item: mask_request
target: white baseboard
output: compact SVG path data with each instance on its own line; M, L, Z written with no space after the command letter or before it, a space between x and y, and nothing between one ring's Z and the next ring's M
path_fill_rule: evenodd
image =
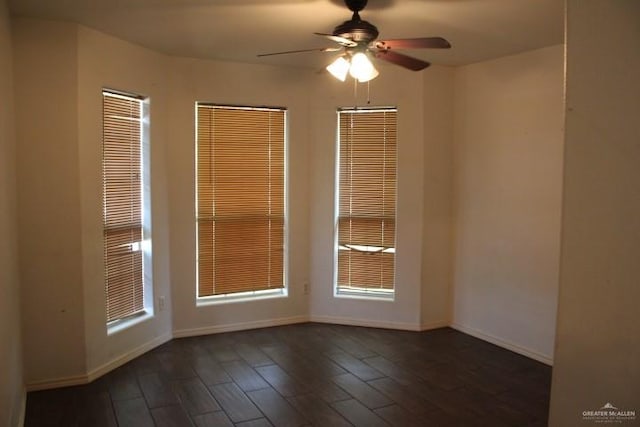
M193 336L217 333L260 328L306 322L310 321L307 316L295 316L292 317L250 322L239 323L174 331L160 336L131 350L100 366L91 370L86 374L30 382L26 384L26 392L80 385L86 384L104 375L160 345L164 344L174 338Z
M452 323L450 326L454 329L488 342L507 349L514 352L548 365L553 367L553 359L551 356L545 355L533 350L484 332L477 329L456 323Z
M36 391L64 387L86 384L119 367L152 349L172 339L171 333L167 333L139 346L92 370L84 375L79 375L33 382L28 383L26 387L27 391Z
M422 323L420 329L422 331L424 331L431 330L450 326L450 322L448 321L436 321L438 322Z
M308 322L310 317L306 316L293 316L291 317L236 323L186 329L176 330L173 331L173 337L176 338L205 335L212 334L245 330L262 328L292 324Z
M26 385L27 392L63 387L86 384L106 374L158 346L175 338L195 336L285 325L298 323L313 322L366 327L413 331L422 331L449 326L459 331L515 352L548 365L553 365L553 358L476 329L455 323L450 324L445 321L419 324L328 316L315 316L296 316L283 318L228 324L197 328L177 330L160 336L90 371L86 374L32 382ZM24 422L26 403L26 392L23 396L21 419L21 426Z
M86 382L91 382L136 358L153 349L169 341L173 338L171 333L166 333L154 339L135 348L100 366L89 371Z
M21 394L20 411L18 418L18 422L17 426L23 427L25 422L26 413L27 393L26 387L23 387Z
M313 315L308 319L312 322L335 324L341 325L358 326L376 328L401 330L414 331L420 331L422 327L418 324L400 322L380 321L376 320L348 318L331 316L319 316Z
M50 389L80 385L86 384L88 381L88 375L75 375L77 376L72 376L36 381L27 383L26 386L27 392L37 391Z

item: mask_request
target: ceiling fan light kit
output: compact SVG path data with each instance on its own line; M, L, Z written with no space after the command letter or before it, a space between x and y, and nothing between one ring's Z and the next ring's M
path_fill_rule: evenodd
M351 61L351 65L349 70L349 74L356 79L361 83L369 81L378 76L378 72L373 65L365 53L361 52L357 52L352 56Z
M373 79L379 75L379 73L372 63L367 54L363 52L357 52L351 55L345 54L340 56L325 68L338 80L345 82L347 74L348 74L361 83L367 82Z
M339 81L345 81L348 74L361 83L367 82L377 77L379 73L370 60L369 56L415 71L419 71L428 67L431 63L398 52L394 49L411 49L432 48L447 49L451 47L450 43L442 37L435 37L386 40L377 40L379 32L375 25L361 19L359 13L367 4L367 0L344 0L346 5L353 13L352 18L335 27L332 34L315 33L341 45L341 47L306 49L257 55L264 56L315 51L328 52L343 50L345 52L325 68Z
M333 76L339 80L344 82L349 71L351 67L350 62L343 56L339 56L338 58L326 67L326 70L330 72Z

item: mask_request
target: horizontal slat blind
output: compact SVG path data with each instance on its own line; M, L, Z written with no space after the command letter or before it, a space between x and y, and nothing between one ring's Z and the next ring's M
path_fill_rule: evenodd
M337 284L338 290L386 289L391 291L394 287L395 255L396 168L396 109L382 110L339 110L339 195Z
M284 288L284 208L285 152L285 109L257 109L214 106L199 104L197 108L197 198L198 264L198 296L201 297L242 292Z
M107 312L107 322L118 320L144 310L143 293L143 266L141 246L142 233L141 132L141 113L142 101L136 98L103 92L103 172L104 240L105 285Z

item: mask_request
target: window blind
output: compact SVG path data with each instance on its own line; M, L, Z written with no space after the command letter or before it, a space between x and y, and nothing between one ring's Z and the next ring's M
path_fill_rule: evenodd
M142 215L142 179L141 175L142 159L141 121L142 99L104 91L103 96L103 203L105 286L107 313L107 322L118 320L144 310L143 291L143 263L141 245L143 238Z
M339 190L337 278L337 291L391 292L394 288L395 258L396 166L396 109L361 110L339 110Z
M198 293L200 297L284 288L285 182L285 109L228 107L197 104L197 179Z

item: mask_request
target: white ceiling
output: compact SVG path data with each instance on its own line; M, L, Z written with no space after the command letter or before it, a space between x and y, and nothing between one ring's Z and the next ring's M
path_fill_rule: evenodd
M13 14L50 19L72 21L170 55L246 62L320 68L329 63L335 54L316 52L257 58L257 54L309 48L333 47L337 45L311 33L316 32L331 33L334 27L352 16L342 0L10 0ZM449 50L422 49L403 52L435 64L448 65L462 65L499 57L563 42L564 0L370 0L360 17L377 26L383 39L441 36L450 41L453 47Z

